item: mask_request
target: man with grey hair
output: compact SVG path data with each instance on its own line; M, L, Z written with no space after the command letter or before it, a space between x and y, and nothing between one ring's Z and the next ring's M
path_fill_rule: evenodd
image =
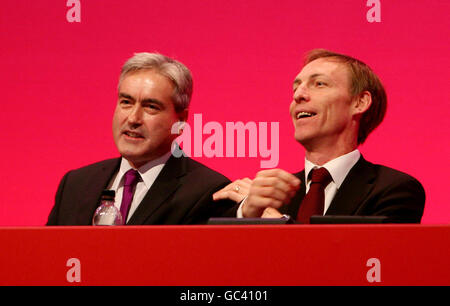
M113 118L113 138L121 157L102 161L76 170L69 171L63 178L56 193L55 204L49 215L47 225L92 225L92 219L104 189L115 190L115 204L120 210L125 223L130 225L153 224L203 224L211 217L221 215L232 206L231 202L212 203L212 194L229 183L228 178L183 155L178 158L171 155L171 146L178 134L172 134L172 127L178 123L186 121L193 85L190 71L181 63L158 53L137 53L124 64L120 76L118 88L118 99Z

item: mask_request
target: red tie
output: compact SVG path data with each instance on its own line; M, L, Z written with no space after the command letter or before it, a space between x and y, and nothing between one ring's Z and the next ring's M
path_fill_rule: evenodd
M297 221L301 223L308 224L310 223L310 217L313 215L322 215L324 210L325 188L332 180L331 176L327 170L323 167L318 169L313 169L310 174L311 176L311 182L309 191L301 203L300 206L297 217Z

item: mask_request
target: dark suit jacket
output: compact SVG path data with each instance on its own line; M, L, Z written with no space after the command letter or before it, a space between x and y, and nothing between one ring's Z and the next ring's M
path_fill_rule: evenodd
M350 171L337 192L328 209L325 215L347 215L370 216L387 216L389 222L419 223L423 213L425 202L425 192L420 182L408 175L399 171L384 166L373 164L367 161L361 156L359 160ZM305 195L305 170L295 174L302 181L300 189L288 205L284 206L280 209L281 213L287 214L295 218L299 209L300 204Z
M224 176L187 157L176 158L171 156L146 195L128 222L129 225L160 224L205 224L210 217L219 216L232 207L233 203L229 201L213 202L212 197L213 193L227 185L230 181ZM55 204L49 215L47 225L90 225L95 211L99 204L102 190L106 189L114 174L118 171L120 164L120 158L102 161L76 170L69 171L63 178L56 193Z

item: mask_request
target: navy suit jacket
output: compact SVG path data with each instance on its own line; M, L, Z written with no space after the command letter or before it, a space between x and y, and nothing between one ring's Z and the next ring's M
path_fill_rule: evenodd
M230 182L226 177L187 157L176 158L171 156L140 204L127 223L128 225L161 224L205 224L209 218L223 215L225 211L233 207L234 203L230 201L223 201L213 202L212 194L225 186ZM102 161L76 170L69 171L60 182L55 198L55 204L49 215L47 225L92 225L92 218L96 209L99 205L102 191L106 189L114 174L118 171L120 164L120 158Z

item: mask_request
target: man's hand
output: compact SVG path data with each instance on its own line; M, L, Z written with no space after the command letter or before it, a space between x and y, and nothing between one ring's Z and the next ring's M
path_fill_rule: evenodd
M240 203L248 194L252 181L248 177L243 179L239 179L231 183L222 189L213 194L213 200L215 201L219 200L228 199L235 201L236 203Z
M300 186L300 180L292 174L280 169L271 169L258 172L250 187L248 197L243 204L242 211L244 217L261 217L268 207L278 209L283 205L289 203L290 199L295 195ZM276 215L272 209L265 213L265 217Z
M264 211L262 215L261 214L261 218L281 218L284 216L276 209L271 207L267 207Z

